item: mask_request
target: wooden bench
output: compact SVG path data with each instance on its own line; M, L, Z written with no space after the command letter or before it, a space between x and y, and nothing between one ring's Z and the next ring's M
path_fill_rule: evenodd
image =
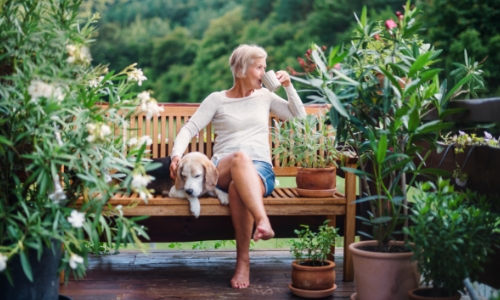
M200 198L201 206L200 218L196 219L190 213L188 200L171 198L161 195L156 195L146 203L136 200L140 197L136 194L129 195L118 194L108 202L113 206L124 205L123 213L128 216L139 216L146 215L151 217L142 222L148 229L148 234L151 238L150 242L175 242L226 239L234 239L229 207L221 205L218 199L209 197ZM351 254L348 250L348 246L354 242L355 232L355 204L351 204L356 198L356 178L354 174L345 172L345 195L337 192L334 196L325 198L305 198L298 195L294 188L278 187L274 190L271 196L264 198L264 204L277 237L291 238L297 236L292 232L302 224L320 225L325 219L331 220L330 225L336 226L336 215L344 215L344 281L352 281L354 277ZM169 156L172 150L174 139L184 123L192 116L200 104L163 103L164 112L148 120L142 112L131 117L131 121L128 139L148 135L152 138L153 143L149 148L153 158ZM208 157L212 156L213 141L212 125L210 124L192 140L186 152L198 151L205 153ZM278 160L273 159L274 170L277 176L294 177L297 171L295 167L280 167ZM325 107L320 105L306 105L306 113L311 114L317 114L323 112ZM356 160L351 159L346 162L347 167L356 168ZM125 207L133 201L140 203L132 208ZM270 135L270 144L275 147ZM270 125L273 124L271 115Z

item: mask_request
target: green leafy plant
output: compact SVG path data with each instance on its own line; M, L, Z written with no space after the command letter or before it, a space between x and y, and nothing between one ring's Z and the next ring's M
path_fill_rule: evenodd
M371 226L373 232L358 232L378 241L378 251L390 252L389 241L393 240L406 219L405 214L406 194L418 176L450 175L445 170L425 168L425 162L435 147L441 131L449 128L454 124L443 121L446 116L458 110L448 109L448 103L465 84L472 79L471 73L458 81L456 85L448 88L447 81L440 82L438 75L441 70L432 67L441 53L419 39L417 33L422 25L415 20L419 10L407 1L404 13L396 13L396 20L369 22L365 7L360 18L356 17L358 25L350 44L331 48L329 53L314 44L308 53L309 65L314 67L305 78L293 77L298 81L310 86L318 92L313 99L327 101L333 106L329 113L331 123L336 130L338 143L350 145L359 159L359 169L343 168L358 175L363 189L363 197L356 202L368 202L370 206L368 217L359 217L363 223ZM432 111L437 112L438 120L426 121L425 117ZM430 146L426 149L421 146L424 142Z
M119 72L110 71L106 66L92 67L88 45L96 34L97 14L82 24L76 19L81 1L67 0L29 0L24 1L4 1L0 11L0 139L0 276L5 275L11 281L9 262L13 257L20 257L27 279L34 280L27 255L32 248L40 255L44 248L51 248L54 243L65 250L60 262L60 269L66 269L66 278L73 273L77 278L84 276L89 244L97 254L104 246L99 242L104 238L106 247L115 249L132 242L141 247L140 235L147 237L144 228L135 224L141 217L125 218L121 207L108 207L107 202L115 193L135 191L146 201L150 194L146 187L151 178L144 173L154 167L144 159L148 137L132 143L115 134L131 129L127 117L139 108L150 117L162 110L148 92L131 93L129 89L147 79L134 63Z
M298 238L290 241L291 246L290 249L298 263L304 265L319 266L323 266L325 261L335 245L335 239L338 235L337 233L338 229L328 225L329 221L327 219L323 225L319 226L317 232L312 231L308 225L301 224L302 229L294 231Z
M273 141L279 145L273 151L273 155L278 158L282 166L290 166L297 165L304 168L324 168L338 165L335 160L338 160L340 152L336 149L335 134L335 130L330 126L326 124L326 117L324 113L319 115L307 115L304 117L295 117L286 121L275 121L275 126L273 129Z
M490 204L485 199L472 192L461 193L454 191L453 186L449 184L449 180L444 180L440 178L435 186L432 182L426 182L418 187L419 192L414 196L415 202L410 213L411 225L404 230L408 234L410 245L414 253L413 259L418 260L418 267L425 283L439 289L450 297L463 289L463 280L467 277L474 281L478 271L482 270L482 266L486 261L488 255L498 241L493 233L497 216L491 212Z

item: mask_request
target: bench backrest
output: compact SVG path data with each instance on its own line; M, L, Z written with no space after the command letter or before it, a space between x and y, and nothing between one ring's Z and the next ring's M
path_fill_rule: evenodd
M172 151L174 140L184 123L188 121L198 108L200 104L176 103L162 103L159 105L163 106L164 110L159 116L155 116L148 120L145 113L138 113L132 116L130 122L130 126L128 139L135 137L139 138L145 135L150 136L153 142L149 148L152 158L169 156ZM193 138L185 153L197 151L204 153L211 159L213 152L214 139L212 124L210 124ZM295 176L297 172L295 167L282 167L277 159L273 159L274 170L277 176ZM314 104L305 106L307 114L315 114L324 113L327 106L325 105ZM269 126L274 126L273 119L277 118L271 115L269 122ZM271 153L275 145L270 134Z

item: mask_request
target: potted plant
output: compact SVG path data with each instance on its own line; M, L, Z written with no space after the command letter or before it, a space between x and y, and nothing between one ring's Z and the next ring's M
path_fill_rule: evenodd
M106 204L112 195L120 190L138 192L145 201L150 193L145 187L151 179L144 173L149 164L144 160L145 144L131 148L125 156L126 141L113 133L128 130L127 115L136 111L138 105L150 115L156 114L160 108L147 92L138 95L129 90L146 79L141 70L132 65L119 72L110 71L104 66L92 67L88 44L95 34L94 24L99 17L94 16L85 24L78 25L79 1L63 0L59 1L8 1L2 4L0 12L0 31L3 35L0 50L0 289L4 297L11 299L26 296L35 299L57 299L59 270L65 270L66 280L71 274L78 278L84 276L89 249L85 245L89 239L97 254L102 237L108 245L114 244L116 248L131 242L141 246L138 235L146 235L144 229L136 224L137 218L125 218L120 207L109 209ZM78 209L74 206L77 199L83 199L84 204ZM105 100L108 105L98 105Z
M316 71L308 73L307 78L293 78L315 88L323 99L331 104L329 115L339 143L348 143L359 158L359 169L343 168L358 175L363 194L357 203L370 205L366 216L357 216L372 232L360 231L360 235L374 240L351 244L349 248L353 256L358 299L405 299L407 290L418 286L419 277L415 264L411 262L412 251L401 241L394 242L406 222L407 201L406 196L407 190L414 184L418 175L432 176L449 174L444 170L425 168L425 161L435 147L441 131L449 128L454 124L443 119L454 111L448 109L448 102L465 83L472 79L468 74L449 89L446 82L440 82L438 75L441 70L431 67L441 52L420 40L416 34L421 26L416 19L418 8L412 7L408 0L403 13L397 11L395 20L369 22L364 8L358 22L354 37L348 48L334 47L327 53L315 44L307 55L310 63ZM432 111L437 111L438 120L427 122L424 117ZM425 150L418 144L422 141L426 141L432 146Z
M299 166L296 178L297 187L297 191L301 196L314 197L332 196L336 190L336 162L339 158L339 151L336 147L335 136L335 130L330 126L326 124L326 114L319 114L317 115L307 115L304 117L295 117L284 122L280 121L276 121L273 131L274 142L278 144L273 153L274 157L279 160L281 166Z
M410 246L414 251L413 259L418 261L418 267L422 274L424 283L433 287L413 290L408 293L409 299L430 299L422 297L432 297L440 299L460 299L461 295L457 292L464 290L463 280L468 277L473 281L477 280L477 272L481 270L481 266L487 261L488 254L492 252L495 241L498 245L497 237L493 235L495 229L497 217L491 210L491 205L485 198L472 191L460 192L455 191L449 180L438 179L437 186L431 182L427 182L419 186L418 191L414 198L415 202L410 215L412 225L405 229L411 242Z
M323 225L319 226L316 232L312 231L308 225L301 225L302 229L293 231L297 234L297 239L291 240L291 246L290 250L293 254L296 260L292 262L292 282L289 286L293 293L301 297L312 298L325 297L331 294L336 287L335 282L336 277L334 268L336 264L332 261L328 260L328 256L334 251L335 243L335 238L338 236L336 228L328 225L329 220L326 220Z

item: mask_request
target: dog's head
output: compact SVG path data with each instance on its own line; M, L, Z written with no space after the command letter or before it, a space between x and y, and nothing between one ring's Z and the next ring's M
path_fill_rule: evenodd
M183 189L189 195L197 197L206 192L214 190L218 179L218 172L214 164L210 161L206 155L198 152L192 152L185 155L181 160L177 169L175 184L177 190Z

